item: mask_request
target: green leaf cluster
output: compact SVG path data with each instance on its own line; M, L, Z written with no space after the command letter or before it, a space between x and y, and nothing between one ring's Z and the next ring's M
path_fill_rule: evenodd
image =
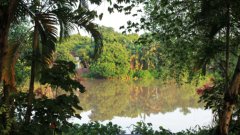
M123 45L115 43L111 44L105 44L103 51L103 52L100 57L95 61L93 63L90 68L91 71L94 76L104 78L111 78L116 77L120 78L121 76L125 76L127 75L130 68L129 59L129 55L127 49Z
M64 135L111 135L124 134L124 132L121 127L117 125L112 123L113 122L110 122L105 125L101 124L98 122L90 122L92 123L84 124L80 125L76 124L75 125L64 132Z

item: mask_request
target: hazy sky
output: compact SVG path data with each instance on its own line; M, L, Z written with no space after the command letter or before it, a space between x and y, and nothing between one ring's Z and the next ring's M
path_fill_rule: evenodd
M107 9L108 9L109 5L107 2L105 2L100 5L101 6L96 6L96 5L89 7L92 9L96 10L99 14L102 13L104 14L102 20L96 19L95 22L101 25L112 27L117 31L121 31L119 29L120 26L125 25L126 25L127 21L130 20L134 21L135 17L134 19L131 15L126 15L123 13L118 13L116 10L115 12L110 14Z
M138 19L138 17L133 17L130 15L125 15L124 13L120 13L116 11L115 12L110 14L108 11L109 3L107 2L103 2L102 4L98 6L99 5L91 5L91 3L89 8L92 10L96 10L98 13L99 14L103 13L104 14L102 20L96 19L95 18L94 22L100 25L106 26L109 27L113 27L115 31L121 32L124 30L120 30L119 27L125 25L126 27L127 21L129 21L130 20L136 22ZM87 33L81 32L81 34L85 35ZM142 33L144 32L139 32Z

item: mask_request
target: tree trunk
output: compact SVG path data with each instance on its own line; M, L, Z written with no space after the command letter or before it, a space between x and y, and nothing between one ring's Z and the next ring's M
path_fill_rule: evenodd
M3 70L9 70L11 69L7 69L3 63L7 54L8 42L8 35L11 23L12 23L14 15L18 1L19 0L9 0L7 4L8 5L5 5L1 3L0 8L0 85L2 82L3 86L3 92L2 101L6 108L6 111L0 116L2 121L1 122L2 126L3 125L5 132L5 133L9 133L11 129L11 125L10 117L11 117L10 113L13 108L11 108L11 103L13 103L14 102L10 101L10 92L13 91L11 85L6 83L4 80L6 79L6 75L4 78L3 75Z
M229 52L230 48L229 50L230 44L230 40L229 42L230 38L230 5L229 0L226 0L227 6L226 21L227 19L226 30L226 43L225 50L226 48L225 52L225 56L226 60L225 65L225 90L226 92L229 87Z
M9 130L9 126L8 128L10 122L9 119L10 112L8 107L7 109L6 107L6 111L2 114L2 124L5 130ZM9 96L5 96L8 95L9 95L10 88L8 84L7 86L4 81L3 84L3 93L7 95L4 95L3 97L3 101L9 108Z
M240 86L240 57L239 55L238 60L234 73L232 80L228 89L225 93L224 98L224 105L222 117L220 120L220 131L221 135L228 135L228 132L230 123L232 116L233 111L236 103L238 94L239 94Z
M9 31L14 15L18 1L19 0L9 0L9 2L6 8L6 5L0 5L0 84L2 81L2 71L4 67L3 66L4 56L5 56L7 52L8 36Z
M38 25L37 21L35 21L34 33L33 38L32 53L32 57L31 72L30 83L28 97L28 104L26 113L25 118L25 123L28 124L30 123L30 118L32 114L31 115L32 109L32 103L34 96L34 84L35 80L36 66L36 59L38 46L39 42L39 38Z
M4 66L3 64L4 60L5 55L6 57L7 52L8 36L9 26L7 25L10 25L6 23L8 22L3 22L4 19L2 19L6 16L1 16L0 14L0 82L1 84L3 77L2 79L2 74Z
M7 44L8 44L7 40L8 36L7 37L8 33L8 28L5 28L3 27L7 25L5 25L1 26L0 24L0 83L3 82L2 85L3 83L3 94L2 99L1 99L6 108L7 109L8 109L10 104L9 101L9 94L10 90L8 86L3 79L4 79L2 73L3 75L3 72L4 68L5 68L3 63L4 63L5 56L7 55ZM7 126L9 122L8 119L9 121L9 114L8 112L10 111L6 111L2 114L1 119L2 117L2 123L1 123L5 131L6 129L7 131Z
M227 6L226 17L227 22L226 27L226 48L225 55L226 59L225 66L225 86L224 103L223 112L221 116L223 117L221 118L220 119L220 134L223 135L228 135L229 131L229 126L232 118L232 114L236 103L238 93L239 85L240 73L238 69L240 69L240 58L238 58L238 62L233 76L231 84L229 86L229 58L230 34L230 4L229 0L227 0L225 1Z

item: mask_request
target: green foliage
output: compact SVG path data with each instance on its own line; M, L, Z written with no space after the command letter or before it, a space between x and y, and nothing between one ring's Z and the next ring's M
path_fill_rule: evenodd
M215 83L214 87L207 87L209 86L205 84L204 87L200 88L197 89L198 94L200 95L200 99L199 102L201 102L205 104L205 109L210 109L212 110L215 117L214 120L215 122L219 122L222 117L224 110L223 111L224 101L224 84L223 80L218 80L213 83ZM233 114L234 120L233 118L230 124L229 133L229 134L236 135L234 134L239 134L239 125L237 124L239 121L239 112L240 108L239 103L240 105L239 99L240 97L239 96L234 98L239 98L235 101L237 101L236 106L234 110Z
M155 40L153 36L146 34L142 35L141 35L139 39L136 41L134 45L128 47L131 51L131 61L132 65L135 69L152 70L158 70L162 68L163 66L162 59L164 58L162 54L162 48L159 41Z
M13 122L14 128L15 129L11 129L11 132L22 135L29 134L39 135L46 134L51 134L54 132L59 134L65 129L71 126L71 123L67 122L69 118L74 117L81 118L77 111L78 110L82 110L82 108L79 104L79 99L75 94L79 92L84 92L84 87L78 82L74 80L73 76L75 72L75 66L72 62L60 61L56 61L51 68L42 71L42 75L40 81L42 84L50 86L52 88L52 92L56 93L54 98L49 98L43 95L37 98L37 97L33 99L32 106L33 106L32 111L33 112L31 121L29 126L25 126L24 118L26 111L27 103L28 105L27 98L27 93L23 93L21 92L11 96L14 98L14 105L18 113L15 113L15 117L16 121Z
M0 134L4 134L3 135L10 133L8 132L11 131L11 126L14 121L15 120L11 118L6 114L9 112L10 108L4 104L1 103L0 106L1 104L0 109L0 116L1 120L4 116L8 117L6 118L7 120L5 125L1 124L0 125Z
M40 83L43 84L49 84L54 88L60 87L61 88L66 91L73 93L74 90L78 89L82 92L84 92L84 87L77 81L72 79L72 76L75 72L75 64L72 62L63 61L59 60L60 61L55 61L52 68L47 69L42 71L42 76L40 80ZM58 79L61 78L60 80Z
M6 52L5 48L10 48L6 41L8 36L9 26L16 21L16 25L23 18L27 18L27 21L32 22L34 26L35 35L33 39L35 41L33 46L32 55L29 60L33 63L31 75L32 84L30 88L28 101L26 93L16 93L12 99L11 94L15 85L15 80L12 84L11 89L5 89L5 81L4 84L4 92L2 98L6 104L7 108L11 108L6 111L12 117L18 114L18 118L14 124L9 126L9 121L3 117L3 124L7 125L7 127L14 126L16 127L11 127L13 134L50 134L56 132L60 132L59 130L68 124L66 119L72 116L77 116L73 108L78 109L82 108L78 105L79 101L74 94L76 89L83 91L83 86L73 79L73 75L72 75L74 67L72 63L61 61L56 61L51 68L43 70L40 81L42 84L49 85L57 92L58 88L62 88L67 93L60 95L56 95L53 100L45 97L37 98L32 97L34 88L35 69L40 69L43 65L47 68L52 63L58 31L57 26L60 28L60 41L62 37L68 36L70 30L71 30L76 26L84 28L91 33L95 40L94 41L96 47L94 49L95 54L99 54L101 52L102 40L101 34L97 30L95 26L97 26L90 21L99 16L95 13L97 12L86 9L87 5L85 1L71 0L72 1L64 0L58 1L47 1L43 2L39 1L5 1L0 3L1 11L0 17L2 21L0 26L1 44L0 53L1 59L0 68L0 74L2 75L2 69L5 69L9 72L10 70L14 70L14 68L6 68L4 63L2 64ZM18 72L22 67L25 75L17 74L19 82L24 82L28 75L27 72L28 68L24 69L24 66L29 66L25 56L24 60L19 62L16 69ZM33 111L32 118L30 125L25 127L23 118L25 112L27 106L27 110ZM62 60L73 60L71 55L64 56L63 54L70 51L63 47L59 56L63 55ZM90 3L97 4L99 5L102 1L90 0ZM118 70L116 74L125 74L126 71L122 70ZM15 108L23 108L19 113L15 112ZM16 40L21 41L21 38L11 38ZM10 33L14 36L19 36L15 33ZM84 54L82 59L88 59ZM2 82L3 76L0 76L0 81ZM40 64L35 68L35 63ZM119 3L124 2L121 0L116 2ZM88 50L81 50L80 53L84 51L90 51ZM12 62L10 64L14 65L16 63ZM17 104L13 107L12 103ZM101 14L98 18L102 18ZM15 59L7 59L10 61ZM124 9L129 11L129 8ZM11 77L11 74L6 75ZM25 79L20 80L21 77ZM14 76L14 71L12 71Z
M131 134L135 134L148 135L173 135L173 133L172 133L168 130L164 129L163 127L159 127L160 131L155 131L152 129L152 125L151 123L147 123L147 124L143 122L138 122L135 126L134 124L134 128L132 132L131 133Z
M140 70L136 71L133 75L133 78L137 78L145 80L148 79L149 80L150 78L150 80L155 78L154 77L151 73L150 71L146 70Z
M150 71L140 71L143 70L147 70L154 71L154 77L158 78L160 75L158 71L161 67L161 61L160 43L153 39L153 37L147 35L143 36L142 35L138 41L138 36L133 34L125 35L114 32L112 28L100 27L99 29L103 36L103 42L105 47L104 48L102 56L99 58L103 60L99 60L91 65L92 76L103 77L103 78L114 77L125 76L127 71L118 73L116 73L118 69L116 71L116 64L110 62L114 61L117 62L121 62L125 63L120 59L124 55L120 55L125 51L119 53L119 48L117 44L121 43L123 47L128 49L129 51L129 55L128 57L131 68L132 69L128 71L128 76L140 78L149 79L153 78L148 72ZM130 71L133 70L137 70L136 74L135 71ZM117 55L120 58L116 58ZM125 62L128 66L127 62ZM124 57L127 58L127 56ZM115 53L117 54L112 54Z
M158 41L154 40L152 36L146 35L141 36L138 41L139 36L135 34L126 35L115 32L113 28L105 27L100 27L98 28L102 35L104 44L103 51L101 55L97 60L93 61L93 57L94 47L90 38L77 35L73 35L65 39L62 43L58 45L57 49L57 53L58 59L68 60L73 59L73 55L80 58L82 67L88 68L89 64L91 73L84 76L99 78L121 78L126 76L145 79L151 79L153 78L148 72L150 71L154 78L159 78L161 74L160 70L165 70L163 66L162 60L163 58L161 53L160 44ZM133 70L138 70L135 74ZM148 71L140 71L142 70L150 70Z
M16 105L18 112L16 117L18 121L14 124L15 128L11 131L21 135L30 134L38 135L45 134L50 134L54 131L57 133L61 133L63 129L67 128L68 127L72 125L68 122L68 119L74 116L74 117L78 117L78 115L74 113L75 111L72 107L79 109L79 104L78 106L79 101L75 96L71 95L61 95L57 97L55 98L57 99L50 99L44 98L34 99L33 104L33 111L34 113L31 122L29 126L25 126L23 117L25 113L25 111L24 110L27 104L26 99L27 95L24 93L20 93L16 99ZM55 127L50 126L55 124Z
M135 44L133 43L140 37L136 34L129 34L127 35L119 33L114 31L113 28L109 27L107 27L101 26L103 27L99 27L99 30L102 34L104 43L119 43L123 45L128 46Z
M170 71L167 75L180 80L188 75L190 76L215 72L222 75L225 73L223 61L225 60L225 38L224 30L226 27L226 21L219 21L223 18L227 18L227 14L222 12L227 10L226 4L224 5L219 1L215 1L211 2L202 0L203 1L180 2L176 0L170 1L160 0L162 1L153 0L148 2L143 3L146 15L141 17L141 23L135 27L134 22L129 22L128 27L126 28L133 29L135 28L140 29L146 29L150 31L148 35L161 44L161 49L157 52L161 54L162 64L160 64ZM232 72L236 62L234 54L238 54L235 51L238 43L235 42L237 36L231 36L230 39L231 44L230 49L229 71ZM235 13L232 13L231 20L231 30L232 34L237 34L234 32L236 28L235 24ZM145 39L143 40L147 41L150 39ZM237 5L232 3L231 1L230 4Z
M234 69L239 69L240 65L239 63L240 59L238 45L239 47L239 39L238 35L239 27L236 25L239 21L239 11L237 11L240 5L240 1L229 1L225 2L218 0L209 1L203 0L183 1L173 0L169 1L163 0L153 0L144 3L144 9L147 14L140 19L143 27L140 24L137 28L148 29L154 37L162 43L162 53L165 54L166 59L165 64L170 70L168 73L178 81L183 80L187 76L190 80L198 76L209 74L215 74L214 78L220 76L225 81L215 84L215 92L206 92L202 97L202 101L206 102L206 106L218 112L219 117L221 117L219 124L221 128L218 132L225 132L223 134L228 134L229 119L231 119L232 111L229 107L238 106L237 97L239 94L239 88L234 86L239 86L239 71ZM133 22L129 22L127 28L131 29L137 27ZM238 111L233 108L233 112Z
M205 104L205 109L211 109L215 115L215 122L217 122L221 119L223 111L224 101L224 84L223 80L217 80L213 83L215 83L214 87L212 87L212 88L205 84L205 87L199 88L198 87L197 91L200 96L200 98L199 102L201 102ZM233 113L233 116L237 118L232 121L230 131L235 132L233 131L237 128L238 129L240 128L236 125L235 125L239 118L238 119L240 107L239 105L240 103L238 99L240 98L239 96L234 98L238 98L237 101L236 105L235 110Z
M84 60L89 61L89 58L84 58L87 57L92 57L94 44L91 44L91 40L90 38L79 35L71 35L71 36L64 39L61 43L57 44L57 53L56 55L57 59L61 60L74 61L75 61L73 55L76 56L80 57L81 60Z
M220 81L216 82L214 83L216 83L214 87L210 89L208 89L202 88L202 90L204 90L199 93L200 94L200 98L199 102L201 102L205 103L205 109L212 109L213 111L213 113L217 114L218 117L222 112L221 108L223 107L223 104L224 82Z
M8 39L9 41L9 42L17 44L19 46L17 52L17 56L14 56L18 59L16 62L15 68L16 82L17 86L21 86L24 85L28 78L30 74L30 69L27 64L29 61L29 54L31 46L31 32L28 30L30 29L26 20L22 20L24 21L18 24L15 24L11 27Z
M118 77L118 78L126 76L130 68L129 59L129 55L127 50L123 45L115 43L111 44L105 44L104 47L103 52L100 57L95 61L92 64L90 68L90 70L94 76L104 78L109 78Z
M30 68L27 66L26 65L24 62L18 61L17 62L15 67L16 73L16 81L18 86L22 86L26 85L27 80L29 79L30 73Z
M84 124L80 125L76 124L75 125L64 132L64 135L113 135L124 134L124 132L121 127L117 125L112 123L113 122L110 122L105 125L101 124L97 122L90 122L92 123Z
M90 122L92 123L84 124L80 125L76 124L72 127L64 131L64 135L115 135L124 134L124 132L120 126L113 124L110 122L105 125L101 124L97 122ZM194 129L190 129L183 131L175 133L172 132L160 126L159 129L160 130L154 130L151 123L138 122L134 125L132 125L133 127L133 131L132 129L131 134L142 135L213 135L215 129L210 127L206 127L200 128L202 127L197 127Z

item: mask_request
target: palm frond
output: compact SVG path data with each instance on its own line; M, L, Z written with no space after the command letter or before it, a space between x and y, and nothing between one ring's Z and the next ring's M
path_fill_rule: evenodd
M57 19L58 23L59 27L60 26L60 40L61 42L63 37L67 37L69 36L71 31L75 29L76 25L72 23L71 19L72 17L72 10L65 6L61 7L50 12L53 13L55 15L58 20Z
M55 50L55 45L57 41L57 33L58 35L57 26L57 20L54 15L55 14L49 13L45 13L47 14L40 14L37 16L39 25L38 29L40 34L41 40L41 49L40 47L41 61L42 63L48 65L53 62L53 54Z
M102 51L103 44L102 39L103 41L101 33L97 30L97 28L98 26L91 21L97 16L97 13L94 11L90 11L87 9L79 8L81 9L78 9L73 12L72 21L75 24L79 27L84 29L91 34L94 39L95 45L94 54L93 58L98 58Z
M89 22L85 22L87 23L83 23L79 26L82 27L91 34L94 39L95 44L94 53L94 57L93 57L94 59L98 58L101 53L102 53L103 47L103 41L101 33L97 30L97 25L94 25L96 24Z
M97 58L100 54L102 52L102 48L103 44L102 41L102 37L101 33L97 30L97 25L91 22L97 15L98 14L94 11L91 11L86 8L79 7L79 8L73 11L72 10L67 8L68 7L63 7L52 11L52 13L53 13L57 16L59 25L60 25L60 42L62 38L62 37L66 37L69 36L69 32L77 27L83 28L88 32L91 34L94 39L95 45L94 54L94 58Z
M79 4L79 8L87 8L88 10L88 0L80 0Z

